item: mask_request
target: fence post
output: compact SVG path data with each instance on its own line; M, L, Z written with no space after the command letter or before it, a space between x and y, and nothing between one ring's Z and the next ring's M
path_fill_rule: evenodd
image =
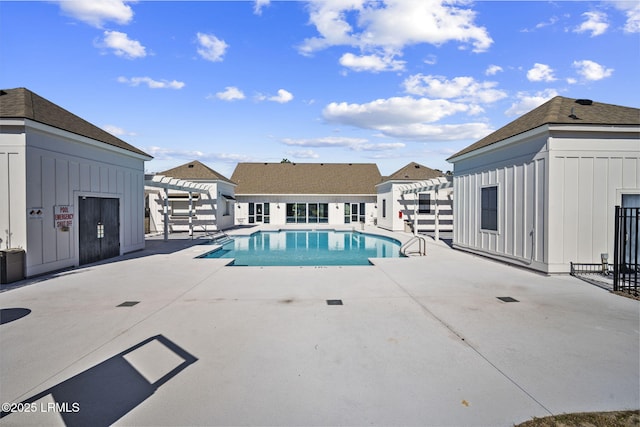
M614 292L619 291L619 279L620 265L619 267L620 259L619 249L620 243L620 228L619 224L620 218L620 206L615 206L615 212L614 235L614 269L613 288Z

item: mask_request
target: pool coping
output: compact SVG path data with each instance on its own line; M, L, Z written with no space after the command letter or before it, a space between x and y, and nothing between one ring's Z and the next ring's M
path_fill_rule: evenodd
M337 227L332 225L328 225L316 227L310 227L306 226L301 225L297 227L295 225L283 227L279 226L275 227L259 225L251 229L251 233L242 233L243 228L237 232L232 232L226 233L230 238L239 237L250 237L258 233L277 233L291 231L312 231L327 232L332 231L338 233L356 233L393 240L399 246L398 251L406 241L399 239L397 235L390 232L384 233L374 232L380 228L366 228L362 226L360 230L356 229L358 227ZM291 265L235 265L236 258L207 257L208 254L221 250L228 241L220 244L214 243L200 243L200 245L213 247L212 249L202 253L195 257L203 259L208 258L221 259L230 260L224 265L227 267L231 266L236 267L310 267L316 268L323 267L350 266L371 266L376 265L375 260L398 258L396 259L410 258L406 255L402 254L398 257L371 257L367 258L368 264L325 264Z

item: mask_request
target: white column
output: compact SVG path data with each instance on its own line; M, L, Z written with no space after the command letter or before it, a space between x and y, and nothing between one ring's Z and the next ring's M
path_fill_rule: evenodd
M189 220L188 218L189 224L189 235L192 239L193 237L193 221L192 223L193 201L192 193L190 190L189 195Z
M164 241L168 241L169 226L168 221L169 223L168 206L168 198L169 196L168 187L164 187L164 200L163 211L164 221L163 219L164 227Z
M435 240L439 242L439 193L437 187L435 190Z

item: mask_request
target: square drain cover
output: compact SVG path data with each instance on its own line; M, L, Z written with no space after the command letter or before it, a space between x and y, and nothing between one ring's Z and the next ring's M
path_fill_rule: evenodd
M342 300L338 299L333 299L335 300L328 300L326 301L328 305L343 305L343 304Z
M141 301L126 301L116 306L117 307L131 307L139 303Z
M519 301L511 297L498 297L496 298L504 302L519 302Z

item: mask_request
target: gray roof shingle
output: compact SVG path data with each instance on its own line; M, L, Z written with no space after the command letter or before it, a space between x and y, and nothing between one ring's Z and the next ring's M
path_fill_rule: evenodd
M412 162L407 165L393 173L389 176L384 178L385 181L390 180L426 180L436 178L444 175L441 171L435 170L422 165L415 162Z
M640 109L609 104L593 102L589 106L587 100L580 100L557 96L471 145L451 156L448 160L501 141L547 124L596 125L640 125Z
M348 194L376 195L375 185L381 181L381 176L377 165L372 163L242 163L238 163L230 179L238 185L235 192L237 195L250 194Z
M15 88L0 90L0 118L13 118L28 119L66 131L135 153L151 158L151 156L100 128L77 116L25 88Z
M200 162L196 160L159 173L159 175L164 175L166 176L184 180L223 181L233 183L231 180Z

